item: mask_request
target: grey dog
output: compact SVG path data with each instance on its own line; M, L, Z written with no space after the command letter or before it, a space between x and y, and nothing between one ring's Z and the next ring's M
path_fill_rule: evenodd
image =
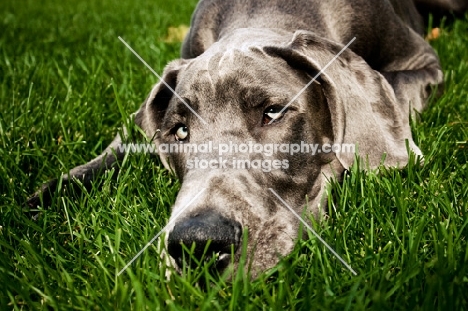
M410 116L423 110L433 88L442 85L443 76L438 58L431 46L423 39L423 23L414 2L410 0L201 0L192 18L190 30L184 41L180 59L167 64L162 77L135 115L135 122L158 148L163 145L216 144L244 145L248 143L277 146L281 144L296 145L314 143L320 146L356 145L355 152L341 152L337 149L312 155L308 152L242 153L232 148L222 156L226 163L210 169L194 166L195 160L218 164L219 152L171 152L158 154L165 166L176 173L182 185L174 206L165 241L169 262L179 269L183 264L182 243L189 247L195 242L194 255L200 257L208 244L208 254L216 253L216 268L221 271L234 261L234 268L239 269L240 247L244 232L248 230L247 249L252 273L256 274L275 265L281 257L290 253L298 236L300 222L269 189L273 189L277 195L300 214L305 211L317 217L326 212L324 198L327 182L332 178L338 179L360 157L370 169L380 166L399 167L406 165L409 159L407 145L417 156L422 153L413 141L409 123ZM98 175L123 158L122 139L119 134L102 154L88 163L75 168L62 178L64 184L72 184L77 180L87 186ZM33 207L47 202L57 190L57 180L43 186L27 203ZM426 4L449 10L463 11L467 5L465 0L427 0ZM231 164L239 159L274 164L272 169L241 168Z

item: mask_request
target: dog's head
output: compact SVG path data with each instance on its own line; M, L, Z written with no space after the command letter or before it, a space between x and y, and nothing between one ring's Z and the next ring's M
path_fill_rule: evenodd
M343 47L307 32L299 31L292 37L282 36L269 38L267 33L261 41L235 46L227 42L219 42L195 59L174 61L167 66L163 75L163 81L157 84L137 114L136 121L159 148L162 162L177 174L182 183L172 214L173 223L166 237L166 244L173 264L180 268L184 257L180 243L184 243L188 248L195 242L195 255L201 256L209 240L208 256L214 253L218 256L217 268L224 269L232 259L237 265L243 233L248 228L248 252L251 266L254 274L274 266L280 257L288 254L293 248L300 222L269 189L273 189L285 202L300 214L304 212L318 216L324 211L324 188L328 179L339 175L353 164L356 151L370 168L378 166L386 154L384 164L388 166L401 166L408 162L405 138L415 153L421 153L412 140L405 110L398 106L392 89L383 77L349 49L343 52L308 88L303 89ZM169 150L170 146L183 148ZM356 148L343 150L344 146Z

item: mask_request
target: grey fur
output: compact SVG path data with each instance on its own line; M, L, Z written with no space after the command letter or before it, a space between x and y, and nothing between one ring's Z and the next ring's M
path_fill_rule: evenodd
M414 154L422 155L412 138L409 123L410 113L423 111L432 87L442 86L443 77L438 58L434 51L421 35L423 24L412 1L400 0L329 0L239 0L233 1L203 0L198 5L191 22L191 28L182 47L182 59L171 62L164 70L163 79L209 123L207 127L183 105L162 83L158 83L136 114L135 121L157 145L174 142L174 127L178 124L188 125L190 143L200 143L208 141L242 143L249 141L264 143L299 142L358 144L359 155L371 169L383 164L388 167L402 167L408 163L407 141ZM329 179L338 178L354 163L355 154L331 153L312 156L305 154L291 155L275 154L276 159L289 161L289 168L266 173L257 170L215 169L211 170L189 169L185 164L194 154L161 155L162 162L181 179L182 185L173 209L174 214L183 207L202 189L207 189L175 223L210 210L235 221L249 230L248 249L254 275L276 264L279 258L291 252L298 234L299 222L267 189L272 188L301 214L308 196L306 211L318 217L325 212L324 199L325 188ZM99 172L110 167L124 155L115 148L122 142L118 135L102 156L72 170L65 180L77 179L88 182ZM262 125L263 112L270 104L284 105L354 37L356 41L294 102L281 120L270 125ZM45 186L29 200L29 206L39 205L39 195L50 198L57 185L53 182ZM217 154L204 154L205 159L217 159ZM453 1L453 6L458 9L461 1ZM266 158L262 155L254 155L261 160ZM230 160L237 154L228 154Z

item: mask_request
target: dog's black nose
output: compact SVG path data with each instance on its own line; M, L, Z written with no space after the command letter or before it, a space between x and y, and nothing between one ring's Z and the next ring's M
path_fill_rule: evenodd
M182 243L190 250L193 244L195 243L194 249L192 255L198 260L203 259L210 259L216 255L216 270L223 270L230 262L231 248L234 247L234 253L240 244L242 232L241 225L236 221L228 219L217 213L210 211L205 211L189 218L183 220L175 225L174 229L170 233L168 237L168 252L176 261L180 268L183 266L184 257ZM186 262L193 266L195 263L191 260L189 255L185 253L185 258Z

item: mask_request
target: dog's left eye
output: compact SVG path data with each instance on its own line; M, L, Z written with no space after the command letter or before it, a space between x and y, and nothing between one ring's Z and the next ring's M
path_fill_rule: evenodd
M176 131L174 135L176 140L178 141L182 141L186 139L188 135L188 128L184 125L180 125L180 126L176 128Z
M263 114L263 119L262 123L263 125L267 125L269 124L277 121L283 117L287 109L283 110L284 107L278 106L273 106L275 107L270 107L265 110Z

